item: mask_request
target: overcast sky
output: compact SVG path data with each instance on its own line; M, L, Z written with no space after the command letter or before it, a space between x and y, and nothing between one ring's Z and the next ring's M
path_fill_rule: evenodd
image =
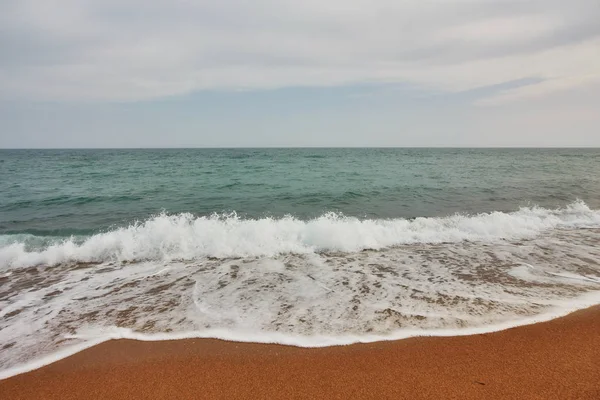
M600 146L600 0L449 0L445 1L401 0L237 0L203 1L185 0L1 0L0 5L0 147L179 147L250 146Z

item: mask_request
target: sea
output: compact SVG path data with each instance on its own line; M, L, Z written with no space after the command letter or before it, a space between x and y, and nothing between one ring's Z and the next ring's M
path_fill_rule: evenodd
M122 338L145 340L208 338L314 347L428 336L462 335L489 332L550 319L600 303L600 149L577 149L276 148L251 149L0 150L0 379L34 369L106 340Z

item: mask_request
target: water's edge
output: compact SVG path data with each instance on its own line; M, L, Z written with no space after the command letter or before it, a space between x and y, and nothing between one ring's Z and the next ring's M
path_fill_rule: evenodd
M56 352L30 362L10 368L0 372L0 380L33 371L69 357L92 347L111 340L125 339L143 341L163 341L193 339L216 339L230 342L247 343L272 344L309 348L317 348L377 342L401 340L420 337L440 337L467 336L492 333L534 324L546 322L555 319L564 317L572 313L600 305L600 291L583 295L570 301L574 303L569 309L560 309L537 316L487 326L461 329L433 330L399 330L388 335L365 335L296 337L278 333L268 333L269 337L265 339L265 333L236 333L223 330L210 330L202 332L185 332L170 334L140 334L126 328L112 327L112 332L102 337L92 339L84 343L64 348ZM73 338L83 338L82 335L72 335Z

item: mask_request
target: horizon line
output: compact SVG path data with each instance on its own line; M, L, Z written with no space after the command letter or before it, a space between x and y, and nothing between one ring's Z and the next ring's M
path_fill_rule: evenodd
M205 150L249 149L600 149L600 146L591 146L209 146L203 147L199 146L195 147L97 147L5 147L0 147L0 151L7 150L200 150L207 149Z

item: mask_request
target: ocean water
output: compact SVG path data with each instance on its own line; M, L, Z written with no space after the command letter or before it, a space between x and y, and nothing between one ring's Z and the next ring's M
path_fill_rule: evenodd
M393 339L419 335L453 335L492 331L551 318L600 302L600 149L159 149L155 150L0 150L0 378L26 371L108 339L125 337L146 340L206 337L307 346L320 346Z

